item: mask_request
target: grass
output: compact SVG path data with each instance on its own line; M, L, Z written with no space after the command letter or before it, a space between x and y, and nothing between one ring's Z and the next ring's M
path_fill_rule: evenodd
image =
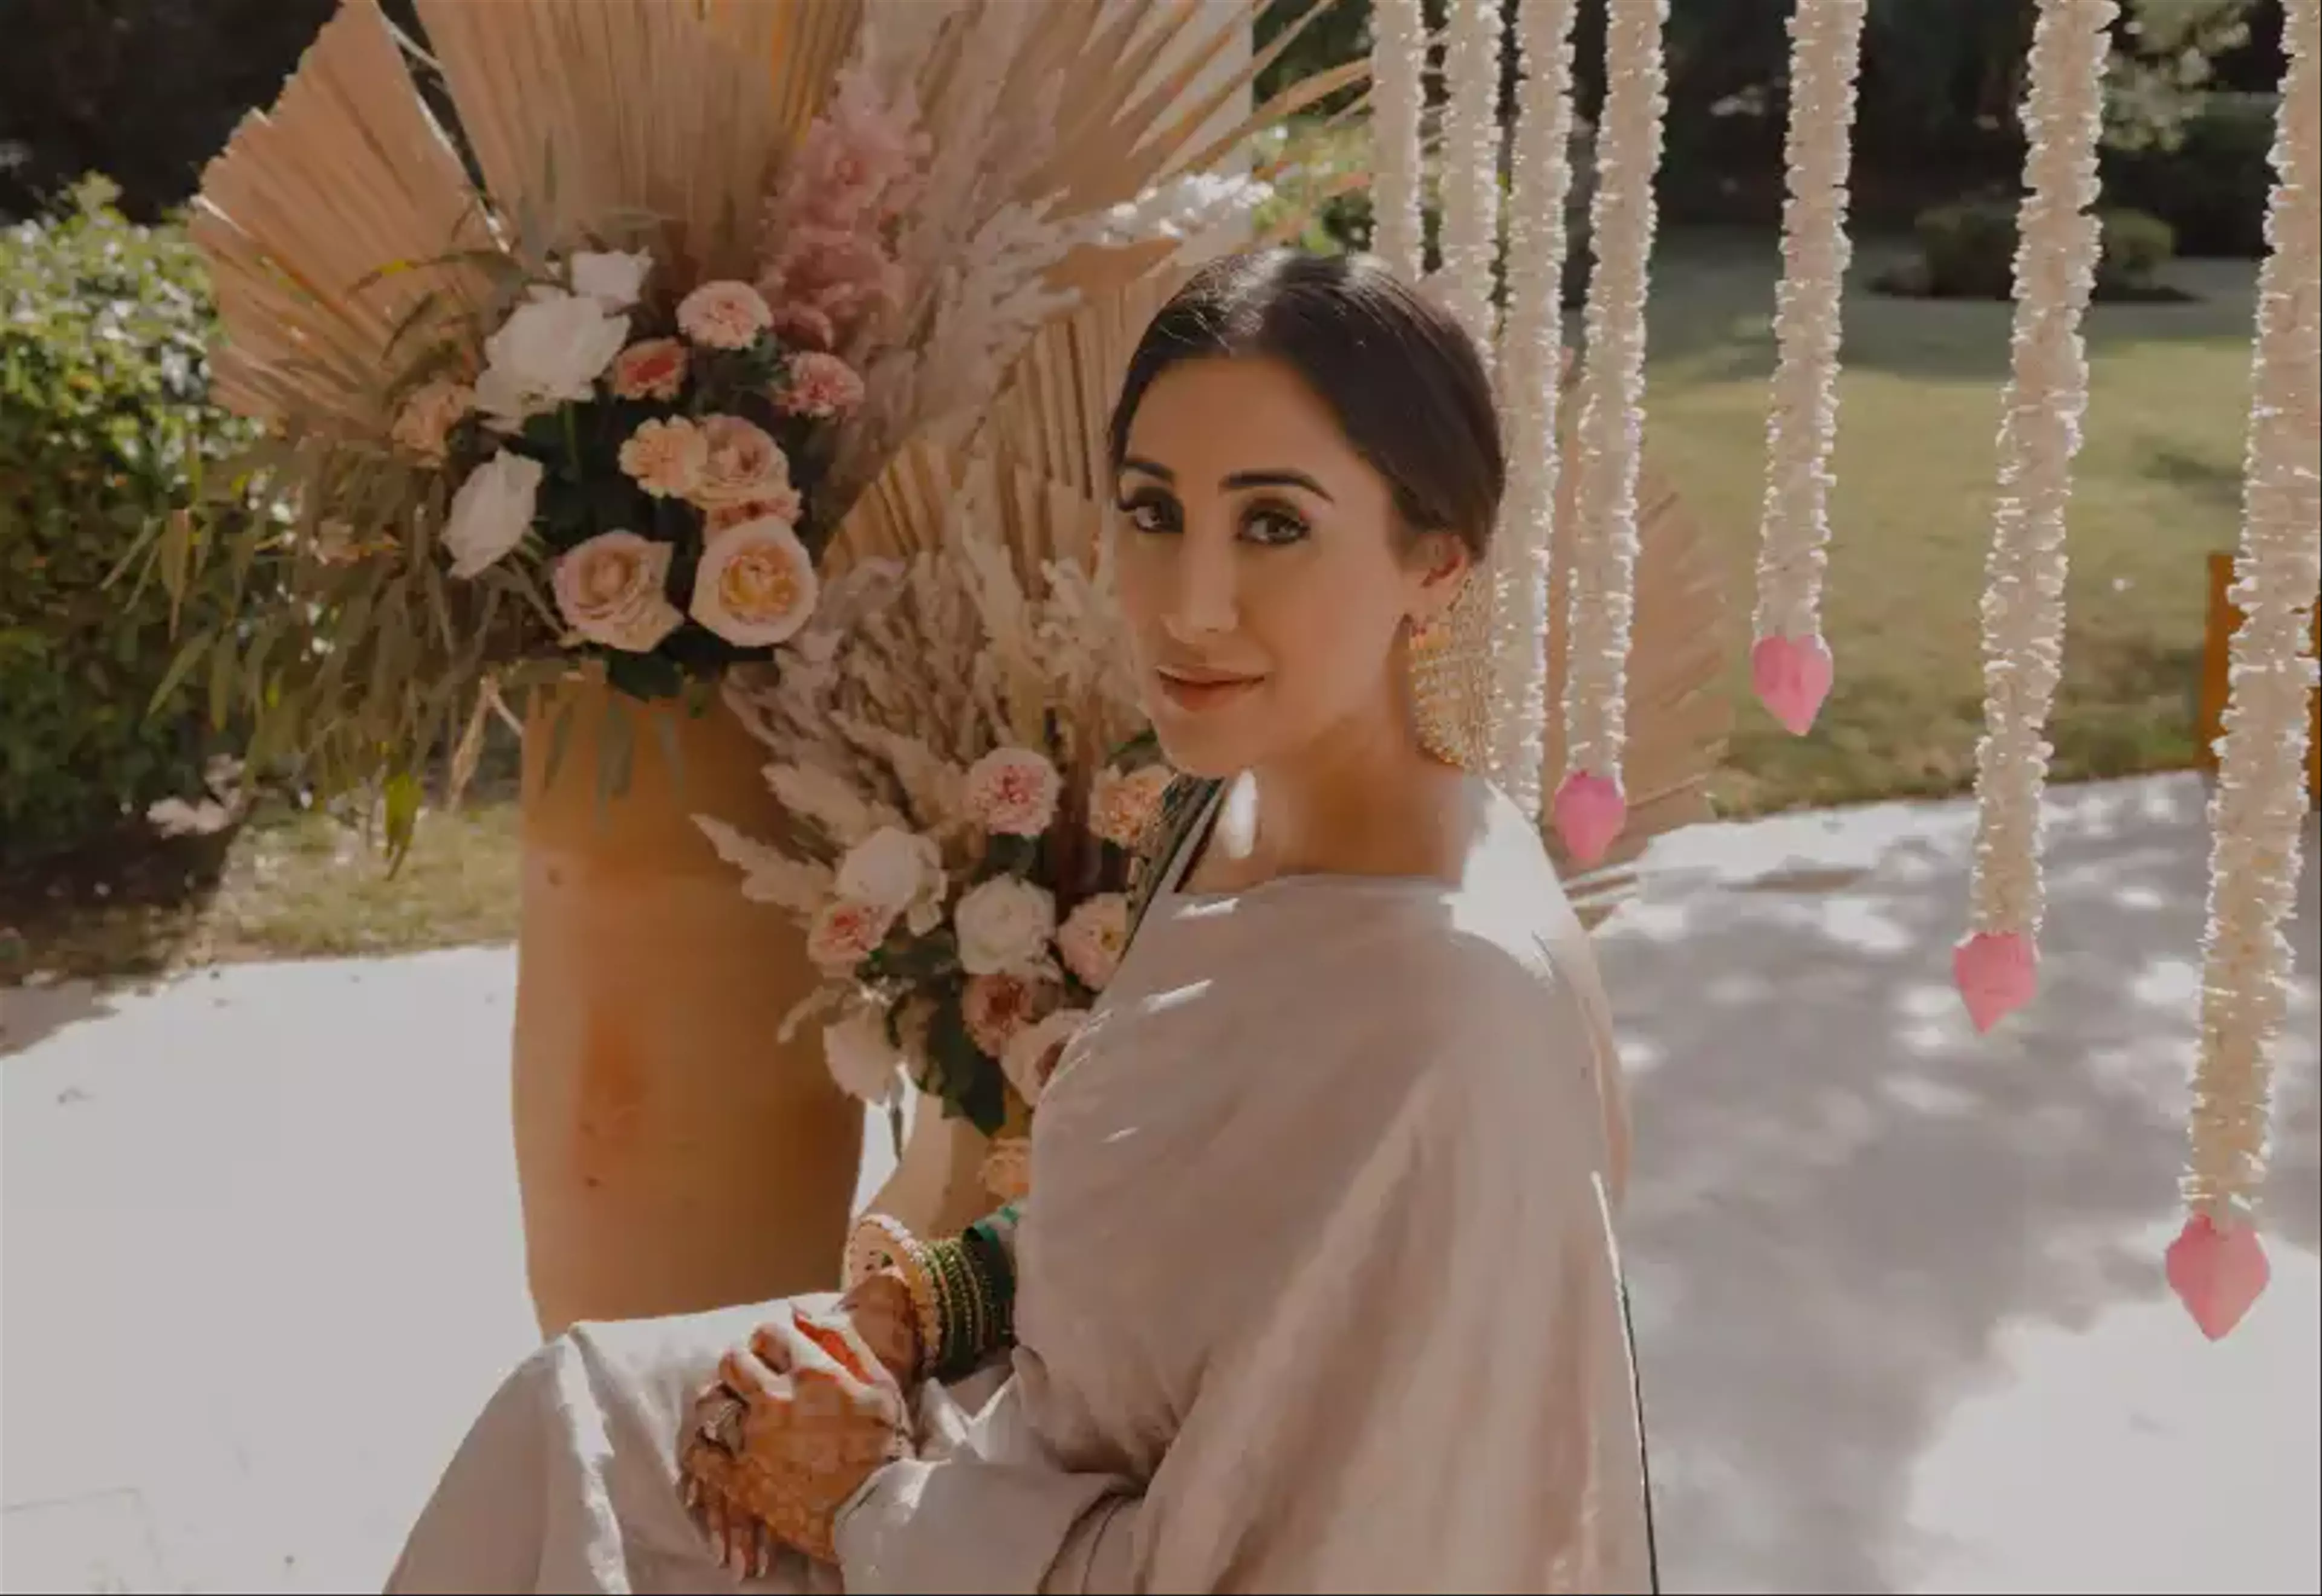
M1718 799L1728 814L1961 790L1970 782L1980 700L1978 614L2010 320L2007 306L1895 299L1860 287L1850 294L1825 629L1839 661L1839 684L1813 737L1793 740L1745 700ZM2247 263L2183 262L2171 274L2189 303L2098 306L2089 318L2094 387L2071 515L2067 676L2051 725L2059 781L2178 768L2191 761L2207 552L2232 545L2237 523L2254 273ZM517 827L504 792L459 814L432 816L403 871L390 879L359 831L318 813L264 817L220 843L139 849L34 885L0 883L0 980L142 971L245 958L375 953L513 937L518 900ZM1767 234L1675 233L1660 246L1653 304L1649 449L1724 561L1732 593L1735 695L1743 700L1778 252ZM1897 262L1892 249L1861 249L1858 285Z
M1849 294L1824 629L1839 663L1839 682L1813 736L1794 740L1745 701L1718 798L1729 814L1961 790L1971 783L1981 699L1978 606L1992 502L2000 390L2007 374L2010 311L2007 305L1894 299L1858 287ZM2208 552L2232 546L2237 529L2254 271L2247 262L2180 262L2171 276L2195 296L2183 304L2100 304L2089 314L2092 389L2069 527L2067 671L2051 722L2055 780L2102 778L2183 767L2192 760ZM1737 633L1733 691L1742 700L1763 461L1767 376L1772 371L1771 291L1779 255L1767 235L1680 234L1665 243L1656 267L1648 447L1657 468L1671 477L1724 562ZM1858 286L1896 262L1895 251L1870 245L1859 251Z

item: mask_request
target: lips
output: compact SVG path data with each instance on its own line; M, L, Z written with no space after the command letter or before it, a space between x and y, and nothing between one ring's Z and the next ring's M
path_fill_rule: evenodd
M1211 711L1239 700L1262 684L1264 679L1187 668L1165 668L1156 671L1156 679L1165 698L1176 708L1192 714Z

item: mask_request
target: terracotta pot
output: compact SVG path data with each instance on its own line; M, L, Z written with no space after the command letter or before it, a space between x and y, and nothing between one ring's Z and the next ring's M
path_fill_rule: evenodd
M981 1173L990 1142L965 1119L944 1117L939 1102L922 1094L919 1098L894 1172L868 1205L869 1210L889 1216L919 1237L954 1236L999 1206L999 1199L985 1188Z
M786 1046L776 1042L781 1018L816 982L800 933L780 908L750 903L689 816L707 812L756 834L770 831L779 810L760 775L764 752L721 704L700 716L622 701L633 730L630 780L621 796L600 795L598 758L611 699L603 689L571 688L571 722L553 783L547 771L557 706L536 698L526 741L523 803L524 876L514 1053L514 1118L530 1287L544 1335L581 1321L654 1317L760 1300L836 1284L862 1151L862 1110L830 1080L813 1025Z

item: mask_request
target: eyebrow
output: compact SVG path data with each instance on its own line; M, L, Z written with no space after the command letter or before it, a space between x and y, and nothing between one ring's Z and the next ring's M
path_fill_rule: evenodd
M1234 472L1221 479L1221 487L1232 490L1273 487L1291 487L1305 491L1327 502L1335 503L1333 497L1309 475L1287 469L1265 469ZM1123 457L1120 469L1122 473L1137 472L1173 485L1176 479L1175 472L1159 463L1138 457Z

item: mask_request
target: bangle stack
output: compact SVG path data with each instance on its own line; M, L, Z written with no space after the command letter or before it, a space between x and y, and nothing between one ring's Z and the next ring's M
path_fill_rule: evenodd
M1003 1209L956 1238L927 1244L886 1215L868 1215L858 1224L847 1249L846 1277L849 1286L882 1271L892 1271L902 1281L913 1303L919 1333L920 1377L948 1381L964 1375L1013 1343L1014 1270L1008 1240L1016 1221L1012 1209Z

